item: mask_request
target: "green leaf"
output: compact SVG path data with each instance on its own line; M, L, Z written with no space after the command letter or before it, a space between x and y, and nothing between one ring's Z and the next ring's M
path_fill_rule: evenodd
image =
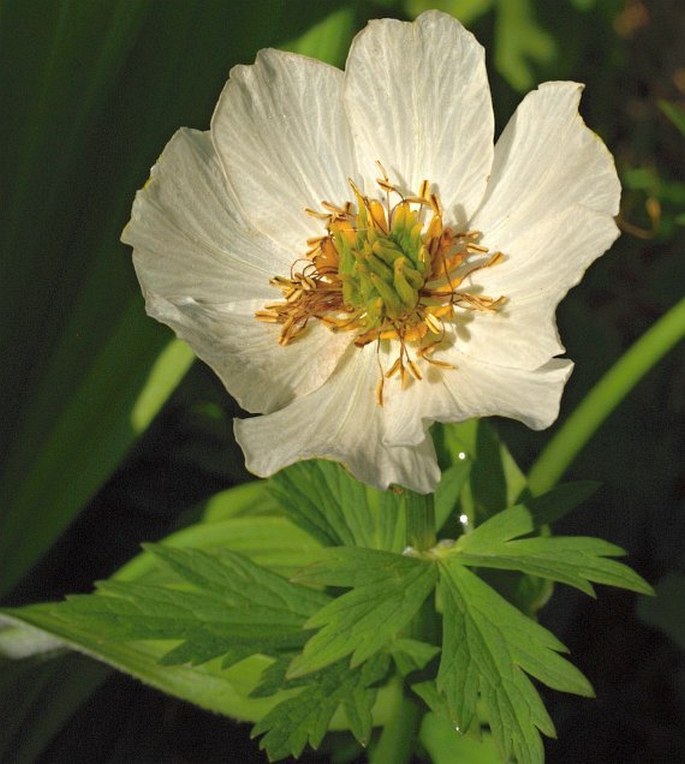
M161 658L165 666L185 663L200 664L222 656L225 667L256 653L273 653L302 646L307 636L301 627L306 617L317 611L328 599L324 594L293 584L237 554L226 551L217 557L196 550L178 549L156 545L149 548L178 578L187 588L181 589L175 584L167 586L112 581L100 583L98 594L71 597L66 602L53 606L53 612L65 622L81 626L109 641L166 640L178 643Z
M308 461L295 464L283 470L270 480L273 493L291 520L326 546L352 546L399 551L403 548L405 535L404 515L400 512L398 498L390 491L379 491L356 480L339 465L328 461Z
M342 661L312 675L305 680L295 680L284 687L304 685L304 689L296 696L280 703L255 725L251 736L265 735L260 742L260 747L266 750L271 761L291 756L299 757L307 744L316 749L320 744L329 726L336 709L342 704L352 732L363 746L369 742L372 726L371 710L376 698L376 690L371 686L383 679L387 672L389 660L388 655L379 655L351 671L346 661ZM281 663L272 679L277 684L278 671L285 671L285 666Z
M193 352L182 340L175 339L170 341L154 362L146 382L132 408L130 415L130 424L136 433L142 433L149 425L185 375L196 357Z
M582 503L597 491L601 483L594 481L578 481L571 483L567 483L556 486L546 493L536 497L526 496L520 501L529 509L535 521L537 527L552 524Z
M355 32L355 15L352 7L343 7L336 11L319 23L314 25L303 35L281 47L283 49L318 59L337 67L343 68L348 51Z
M464 459L452 465L442 472L441 478L435 493L436 530L440 530L454 511L458 508L459 497L464 486L468 480L471 468L471 461Z
M19 660L5 660L0 658L0 696L2 700L2 723L0 727L0 761L16 764L31 764L37 761L41 752L69 719L75 710L110 675L110 670L103 665L75 653L67 653L48 661L44 657ZM3 653L3 640L6 630L0 627L0 653Z
M169 641L120 642L109 640L107 629L98 627L91 622L64 619L59 607L51 604L29 606L0 612L0 626L5 624L30 630L38 629L59 640L64 647L80 651L141 680L168 694L190 701L210 711L223 714L239 720L254 720L260 718L285 696L281 694L269 699L250 699L249 694L257 683L261 673L270 662L269 658L257 654L226 670L219 659L197 666L188 664L167 666L160 663L169 649Z
M202 515L203 523L219 522L239 516L248 515L251 519L258 515L271 515L282 514L282 510L273 497L266 480L255 480L222 491L212 497L205 503Z
M468 736L461 735L455 731L454 725L446 719L435 713L428 713L423 718L420 731L420 740L430 757L432 764L501 764L502 760L490 734L482 734L480 739Z
M624 551L619 547L599 539L584 537L539 537L516 539L536 531L536 519L526 506L517 506L509 509L491 518L469 534L462 536L446 554L457 557L461 565L521 571L532 575L571 585L593 596L594 590L590 582L601 583L644 593L651 593L652 589L641 577L625 565L606 558L624 555Z
M543 748L538 730L549 736L555 735L554 727L535 688L524 672L555 689L589 696L593 694L591 686L578 670L557 654L566 649L551 633L524 615L471 572L453 559L440 564L440 591L443 603L443 649L437 681L439 690L446 696L454 722L464 733L471 727L476 717L476 705L480 696L485 706L488 720L500 753L505 760L513 754L519 764L543 762Z
M433 658L440 653L440 648L434 645L418 640L410 638L399 638L392 642L389 648L391 654L402 676L406 676L414 672L424 669Z
M460 465L464 470L470 465L468 480L460 492L461 505L460 510L468 519L469 524L475 524L515 503L525 488L526 480L507 448L493 427L484 420L471 420L458 424L443 424L435 427L438 451L441 455L441 465L444 472L451 466Z
M329 603L307 621L306 628L321 628L307 643L302 654L294 659L289 670L289 676L296 677L315 671L352 653L351 666L355 667L372 656L405 627L434 588L437 576L435 566L431 561L374 550L342 547L328 550L320 561L298 573L295 580L310 583L354 588Z
M671 573L659 581L656 586L656 598L639 598L637 613L642 620L661 630L685 651L685 575L675 573Z
M548 63L555 56L557 48L554 39L536 23L530 0L498 0L495 30L495 65L498 71L516 91L526 91L535 84L535 77L531 63L536 64Z
M200 549L212 553L228 550L240 553L259 565L274 571L286 577L310 562L314 562L320 555L321 545L310 536L292 524L287 518L274 516L256 517L245 516L214 522L200 523L181 530L167 537L164 541L165 546ZM142 577L169 580L164 570L160 570L156 557L152 551L144 551L121 568L115 575L116 580L138 580Z
M660 109L670 120L683 136L685 136L685 109L675 103L664 100L659 100L658 104Z
M471 23L486 13L491 9L494 0L405 0L405 6L407 14L411 17L415 17L428 10L435 9L451 14L461 21L462 24L467 25Z
M170 343L171 334L146 316L128 251L118 240L134 196L171 133L181 125L205 128L232 64L252 62L257 49L294 39L341 4L337 0L317 4L263 0L258 11L221 0L205 0L200 13L195 3L136 0L84 3L62 0L45 3L3 0L0 13L0 80L2 168L9 194L0 208L0 281L3 297L0 307L0 373L2 438L0 448L0 593L8 592L66 528L115 469L182 373L188 358L181 350L169 351L162 362L172 372L162 380L156 360Z

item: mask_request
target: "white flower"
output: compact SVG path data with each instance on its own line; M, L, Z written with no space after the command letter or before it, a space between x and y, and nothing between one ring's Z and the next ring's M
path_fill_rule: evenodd
M235 431L250 470L264 477L297 460L317 457L342 461L359 479L385 489L392 482L424 493L433 490L440 476L428 428L431 423L500 414L543 429L557 417L560 397L573 363L564 359L553 315L559 301L615 239L620 188L611 154L577 114L582 85L571 82L546 82L524 99L494 147L493 116L482 46L454 18L430 11L413 22L373 21L354 40L344 72L314 60L274 50L261 51L254 65L235 67L217 105L209 133L182 129L170 141L137 198L122 240L134 246L134 260L149 314L172 327L216 372L244 409L263 415L235 422Z

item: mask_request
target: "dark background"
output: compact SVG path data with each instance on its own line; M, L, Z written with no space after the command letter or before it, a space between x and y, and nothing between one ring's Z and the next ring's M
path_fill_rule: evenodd
M421 2L238 2L163 0L91 3L86 0L7 0L0 4L0 149L2 153L0 257L0 419L3 423L0 444L0 572L4 604L24 604L88 590L138 551L140 541L160 538L192 516L188 510L225 487L249 479L230 431L236 408L209 370L196 362L144 433L130 427L130 411L152 364L171 336L145 316L127 249L117 242L134 194L168 138L181 125L205 128L231 64L251 62L258 48L288 44L335 10L343 13L340 35L325 39L319 54L342 66L351 35L373 16L401 17L425 7ZM623 184L622 237L563 303L558 314L561 335L576 368L563 400L561 421L621 354L682 295L684 279L685 139L659 107L659 100L685 105L685 12L679 0L517 2L505 14L502 3L442 2L458 11L487 49L499 131L526 89L549 78L585 81L582 114L615 154ZM595 685L597 700L545 693L559 740L546 742L549 762L685 762L685 661L675 641L636 616L636 596L600 587L598 601L559 586L540 618L571 650L571 658ZM599 431L565 477L602 481L598 494L555 527L557 532L600 536L627 549L629 563L654 585L671 572L685 573L684 521L685 356L680 346L649 373ZM0 683L0 716L9 719L18 699L44 699L28 707L24 730L37 730L32 760L43 762L238 762L263 760L248 730L163 695L74 655L58 665L50 682L28 671L19 684ZM101 681L98 690L69 701L75 712L54 737L43 738L29 715L66 700L58 691L61 671ZM525 471L549 437L504 420L496 426ZM17 741L4 741L0 761L18 761ZM341 756L346 745L338 738L329 745Z

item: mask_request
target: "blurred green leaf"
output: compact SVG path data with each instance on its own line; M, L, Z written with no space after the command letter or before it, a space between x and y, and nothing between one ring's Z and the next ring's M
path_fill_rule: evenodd
M685 138L685 110L680 105L664 100L660 100L658 103L661 110L671 121Z
M232 64L251 61L258 48L293 39L341 6L334 0L318 3L315 9L303 0L265 0L257 14L251 7L209 0L201 5L160 0L118 0L108 3L82 3L65 0L43 3L8 0L0 5L0 96L4 105L0 134L4 178L9 180L0 210L0 282L3 286L0 333L3 438L0 442L0 594L8 592L54 541L108 477L165 400L189 363L189 355L176 344L165 351L171 335L144 315L128 254L118 242L134 196L169 136L181 125L204 127Z
M415 17L428 10L435 9L451 14L458 19L462 24L467 25L471 23L490 10L493 4L494 0L405 0L405 6L407 14L411 17Z
M253 518L257 515L267 515L282 514L282 510L270 492L267 480L255 480L223 491L208 499L204 506L202 517L202 523L208 523L219 522L240 516L247 515Z
M432 764L501 764L502 760L490 734L483 734L480 740L459 734L450 721L432 712L423 716L420 733L420 740L430 757Z
M637 611L640 618L647 623L661 630L685 651L685 574L671 573L659 581L655 588L657 597L653 598L640 598Z
M351 42L355 32L355 14L351 4L336 11L322 21L314 25L303 35L281 46L283 49L321 60L332 65L343 68Z
M27 658L23 660L8 660L0 658L0 696L3 700L2 707L2 723L0 727L0 761L16 764L33 764L43 749L71 716L76 708L106 679L110 672L107 667L75 653L70 653L48 660L42 658ZM5 631L0 627L0 655L3 651Z
M459 424L443 424L436 427L436 436L443 472L450 465L471 463L468 480L461 494L461 512L465 514L470 524L478 523L515 502L526 486L525 478L509 451L491 424L484 420L470 420Z
M495 65L498 71L509 83L513 88L521 92L529 90L536 84L534 65L548 63L556 54L556 44L553 37L540 27L534 17L534 12L529 0L497 0L497 10L495 30Z

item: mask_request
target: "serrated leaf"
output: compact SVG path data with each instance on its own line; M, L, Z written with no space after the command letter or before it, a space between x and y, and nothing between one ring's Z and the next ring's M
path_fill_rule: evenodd
M250 654L296 648L304 642L301 615L262 607L236 607L230 600L198 592L189 592L159 587L131 584L121 585L109 584L102 594L76 596L54 607L60 618L103 634L111 641L166 640L182 643L165 654L161 662L165 665L183 663L200 664L218 657L225 657L227 666Z
M405 677L411 673L424 669L433 658L440 653L440 648L434 645L419 640L408 638L401 638L394 641L390 646L389 650L401 674Z
M356 480L339 465L331 462L314 460L295 464L281 471L269 481L275 496L291 520L326 546L342 545L399 551L403 548L405 533L404 515L400 511L398 498L391 491L379 491Z
M244 556L225 550L215 556L196 550L174 548L158 544L147 546L156 556L170 567L181 578L197 587L203 592L212 592L222 598L231 595L244 602L247 607L261 605L277 611L282 609L306 617L316 612L328 598L316 591L295 585L276 574L256 564Z
M336 710L342 703L352 731L362 745L366 744L370 738L372 723L371 711L377 693L371 686L383 679L387 671L389 660L388 655L378 655L352 671L344 660L334 664L304 680L300 679L284 685L285 689L304 684L304 688L297 696L284 701L278 705L256 724L252 732L253 737L264 734L259 746L266 751L271 761L291 756L299 757L307 744L316 750L325 734Z
M168 536L163 542L166 547L172 547L200 549L210 553L217 553L229 550L247 557L259 565L287 577L308 562L313 561L319 556L321 547L319 543L284 517L235 517L223 521L213 520L190 526ZM155 555L150 551L144 551L115 573L116 580L138 580L142 577L148 579L152 576L157 581L163 578L168 579L166 569L162 570Z
M435 586L437 572L433 563L422 559L368 549L342 547L327 550L321 561L300 572L295 580L326 585L354 588L329 603L307 621L306 628L321 628L307 643L302 654L294 659L289 670L289 676L300 676L328 665L351 653L351 666L357 666L378 651L411 620Z
M506 760L513 752L518 764L538 763L543 761L542 743L538 730L549 736L555 735L554 727L535 688L525 674L530 674L552 688L582 695L592 695L592 688L580 671L557 654L566 649L551 633L523 614L472 573L453 559L440 564L440 590L443 601L443 650L437 681L438 688L446 696L454 721L462 731L468 730L476 717L476 704L480 695L486 707L488 720L502 757Z
M98 594L75 596L53 608L61 618L105 634L109 641L168 640L180 643L164 654L161 661L166 665L182 663L200 664L221 656L225 667L253 654L276 652L301 647L307 635L302 629L305 618L316 611L329 599L321 593L293 584L237 554L228 552L215 556L193 550L151 545L150 550L172 570L184 588L175 583L165 586L113 581L101 582Z
M591 582L615 586L643 593L651 593L652 589L641 577L625 565L606 558L624 555L624 550L603 540L586 537L538 537L517 539L536 530L537 520L526 506L517 506L504 511L491 518L471 533L461 537L447 555L456 555L462 565L521 571L528 574L571 585L590 595L595 594Z
M223 668L218 660L197 666L185 665L161 666L161 660L168 649L168 641L117 642L109 640L107 628L92 622L83 624L76 620L67 620L61 617L62 611L53 604L28 606L0 612L0 626L7 624L41 630L59 640L65 648L77 650L131 675L169 694L185 699L213 712L223 714L239 720L253 721L261 717L289 693L280 693L272 698L265 699L248 697L269 659L262 655L255 655L228 669Z

